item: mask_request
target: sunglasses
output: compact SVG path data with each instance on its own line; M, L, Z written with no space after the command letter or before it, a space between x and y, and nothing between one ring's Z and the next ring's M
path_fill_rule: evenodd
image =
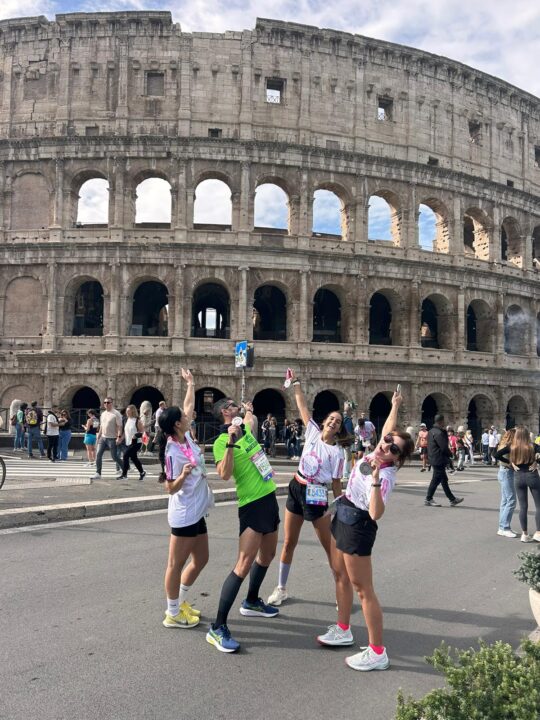
M106 400L105 399L104 404L112 404L112 401L108 401Z
M383 442L387 443L391 443L389 449L390 453L394 455L399 457L401 455L401 451L400 447L393 442L393 435L390 433L383 437Z
M232 401L230 401L223 406L223 409L228 409L232 407L241 407L236 402Z

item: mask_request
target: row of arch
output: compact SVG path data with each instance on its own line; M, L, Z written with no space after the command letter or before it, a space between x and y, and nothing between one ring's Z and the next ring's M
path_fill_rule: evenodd
M105 294L102 284L93 278L73 282L64 297L64 336L102 336L105 331ZM206 282L196 286L191 299L191 337L231 338L231 301L228 289L218 282ZM407 313L402 298L395 290L381 289L370 296L369 307L368 344L402 346L415 339L408 337L411 314ZM164 283L150 279L135 285L132 293L131 314L128 330L130 335L165 337L169 335L169 291ZM290 324L290 302L285 288L270 284L257 287L252 298L252 336L253 340L282 341L293 339ZM451 350L457 347L456 312L450 300L441 294L433 293L421 300L416 318L418 324L416 337L422 347ZM344 322L343 296L327 286L317 290L312 299L312 342L350 343L350 323ZM474 299L466 307L464 348L468 351L490 353L496 350L496 315L493 308L483 299ZM13 279L6 291L4 335L20 335L22 327L30 335L40 335L42 320L38 314L29 318L23 301L38 281L25 277ZM509 304L504 314L504 349L507 354L524 355L529 353L530 338L536 337L536 352L540 357L540 312L532 319L518 304Z
M476 438L480 437L482 430L494 423L497 416L496 409L490 397L478 393L470 399L466 411L466 421ZM430 427L436 414L443 413L450 423L458 417L454 401L444 393L432 393L425 396L418 409L417 423L424 422ZM287 415L286 406L286 399L283 393L272 388L266 388L253 395L254 412L260 419L271 413L281 423ZM340 391L332 389L318 392L313 399L312 408L314 418L319 421L330 412L343 407L344 396ZM196 391L195 409L199 421L213 421L212 408L214 402L226 396L223 391L214 387L203 387ZM526 424L530 419L530 412L526 400L520 395L513 395L508 401L504 410L506 428L518 424ZM62 400L74 409L98 408L102 405L98 394L91 386L80 387ZM377 393L370 399L367 408L368 414L379 430L387 417L391 406L391 391ZM135 389L126 400L126 404L132 403L139 407L144 400L150 401L155 411L161 400L168 400L158 388L151 386L144 386Z
M495 232L499 233L500 259L521 266L540 259L540 223L533 228L531 249L525 250L526 232L515 217L505 216L497 228L487 212L471 205L461 215L461 239L463 254L482 260L490 260L490 245ZM194 186L193 228L233 229L233 205L235 195L231 181L219 172L203 179ZM12 198L11 228L16 229L48 228L50 223L49 190L45 176L28 172L14 177L11 190ZM314 190L309 211L312 220L310 229L313 234L331 235L351 240L351 208L353 201L350 193L336 183L322 183ZM171 227L172 222L174 186L161 173L150 176L147 172L140 175L140 181L132 189L133 212L130 225ZM103 174L87 170L74 178L71 193L71 223L82 226L108 226L111 215L109 205L109 181ZM254 192L253 229L291 233L292 194L286 182L278 178L270 178L257 184ZM404 206L397 193L387 189L380 189L371 194L367 202L367 240L391 242L395 246L403 245ZM447 204L440 199L426 195L414 208L418 247L440 253L449 253L452 215ZM29 213L27 199L30 195L35 200Z

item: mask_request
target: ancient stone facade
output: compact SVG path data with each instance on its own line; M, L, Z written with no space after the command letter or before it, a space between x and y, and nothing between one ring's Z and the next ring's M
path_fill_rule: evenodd
M540 253L540 100L502 81L445 58L356 35L261 19L253 31L185 34L163 11L58 15L53 23L42 17L0 21L0 408L16 397L69 404L78 389L114 394L118 405L128 402L137 388L152 385L173 403L182 399L180 365L193 367L199 385L238 396L240 377L233 364L233 340L253 339L253 302L261 286L270 286L268 297L284 299L281 327L255 339L256 364L248 373L248 395L271 389L285 396L285 413L293 415L291 400L281 388L284 369L292 363L305 380L310 400L326 389L367 409L378 392L387 397L399 381L406 399L402 419L413 423L437 409L456 422L506 423L506 416L538 428L540 366L538 332L540 305L537 263ZM224 226L193 223L194 194L201 181L211 178L223 180L231 190L231 222ZM171 186L171 223L136 224L134 208L137 185L147 178L164 178ZM288 195L289 227L282 232L253 226L255 190L264 183L278 184ZM109 181L109 222L99 226L76 223L80 186L93 177ZM330 189L341 201L342 235L313 233L313 192ZM392 210L392 239L383 241L368 239L368 205L373 195L385 199ZM418 215L420 203L436 213L436 233L432 252L419 247ZM164 296L169 317L144 318L144 298L135 297L143 282L145 291ZM221 326L207 330L198 308L218 308ZM99 306L92 321L79 315L90 299ZM320 319L332 304L332 318Z

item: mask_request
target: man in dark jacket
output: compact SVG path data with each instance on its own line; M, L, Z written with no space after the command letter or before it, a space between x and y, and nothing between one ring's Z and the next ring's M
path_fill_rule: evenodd
M434 425L428 433L428 463L433 469L433 475L427 493L425 501L425 506L435 506L440 507L440 504L434 501L433 496L440 483L452 507L464 501L463 499L455 496L450 489L446 472L446 467L451 456L447 432L444 426L444 415L436 415L434 419Z

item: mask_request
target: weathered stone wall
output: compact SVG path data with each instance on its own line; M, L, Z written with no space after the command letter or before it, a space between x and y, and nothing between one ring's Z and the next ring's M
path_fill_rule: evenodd
M232 340L252 337L251 309L256 288L275 284L287 297L287 341L257 341L257 364L249 376L249 394L268 388L280 390L284 367L293 363L307 380L310 398L326 388L367 406L377 391L390 392L399 381L408 399L403 418L418 422L423 399L431 394L452 420L464 421L472 397L502 426L509 401L520 419L538 427L540 365L536 340L536 319L540 309L538 275L533 263L533 231L540 226L539 100L499 80L445 58L359 36L269 20L258 20L254 31L184 34L166 12L58 15L54 23L37 17L0 22L0 407L24 384L43 402L68 402L76 389L86 385L126 403L135 388L153 384L174 402L181 398L180 365L193 367L199 383L237 394L240 381L232 366ZM192 296L204 281L227 286L230 299L230 339L191 337ZM133 295L141 282L156 279L168 287L169 337L131 337ZM225 180L232 192L232 227L193 227L193 205L196 186L207 177ZM135 224L134 188L148 177L164 178L171 184L172 216L170 226L141 227ZM75 292L87 279L101 282L104 298L104 335L72 337ZM281 234L254 228L254 190L271 180L289 195L289 230ZM332 289L342 304L341 343L312 343L313 299L319 288ZM82 183L98 176L109 181L109 223L105 226L77 226L77 200ZM318 188L332 189L342 201L342 237L313 234L313 195ZM369 303L375 291L384 294L392 308L392 345L369 345ZM385 198L392 207L392 242L376 242L367 238L368 202L373 194ZM504 315L515 304L529 318L519 355L504 353ZM421 347L419 330L421 301L429 297L438 309L441 349ZM438 217L434 253L418 247L418 204L428 204ZM479 351L466 351L466 312L472 304L479 319ZM266 102L268 79L281 82L281 103ZM463 247L463 224L468 217L474 228L474 249ZM507 261L501 260L501 226L507 233ZM221 137L209 137L209 130L221 130Z

